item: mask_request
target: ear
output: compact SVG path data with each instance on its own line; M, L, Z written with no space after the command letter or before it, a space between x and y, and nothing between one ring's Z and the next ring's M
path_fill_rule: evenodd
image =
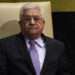
M21 27L22 23L22 22L20 21L18 22Z
M22 22L18 21L19 24L22 24L20 23Z
M43 20L43 25L45 25L45 20Z

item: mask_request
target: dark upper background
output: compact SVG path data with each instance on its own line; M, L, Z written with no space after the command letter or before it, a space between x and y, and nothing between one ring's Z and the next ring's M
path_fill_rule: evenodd
M74 45L75 41L75 38L74 33L75 35L74 31L75 33L75 0L49 0L51 1L52 11L53 26L54 34L54 38L63 42L64 42L66 50L66 55L67 53L68 61L67 59L69 66L70 64L70 68L69 69L72 74L73 75L75 75L75 43ZM22 2L25 1L23 2L30 1L30 2L37 1L50 1L48 0L0 0L0 3L5 2Z

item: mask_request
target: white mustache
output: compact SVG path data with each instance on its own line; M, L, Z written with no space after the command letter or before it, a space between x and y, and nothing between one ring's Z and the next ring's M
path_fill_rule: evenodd
M29 25L27 28L29 29L33 27L37 29L39 27L35 25L33 26Z

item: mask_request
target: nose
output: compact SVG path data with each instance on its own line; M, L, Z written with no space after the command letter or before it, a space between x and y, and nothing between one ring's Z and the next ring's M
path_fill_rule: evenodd
M35 24L35 22L33 18L32 18L30 22L31 24Z

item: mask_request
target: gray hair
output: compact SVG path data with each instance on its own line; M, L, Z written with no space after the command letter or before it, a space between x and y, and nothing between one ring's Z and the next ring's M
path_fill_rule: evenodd
M44 19L44 12L43 8L38 5L35 3L29 3L27 4L22 6L20 10L20 20L22 20L23 11L29 9L33 9L38 8L39 9L41 13L42 19Z

